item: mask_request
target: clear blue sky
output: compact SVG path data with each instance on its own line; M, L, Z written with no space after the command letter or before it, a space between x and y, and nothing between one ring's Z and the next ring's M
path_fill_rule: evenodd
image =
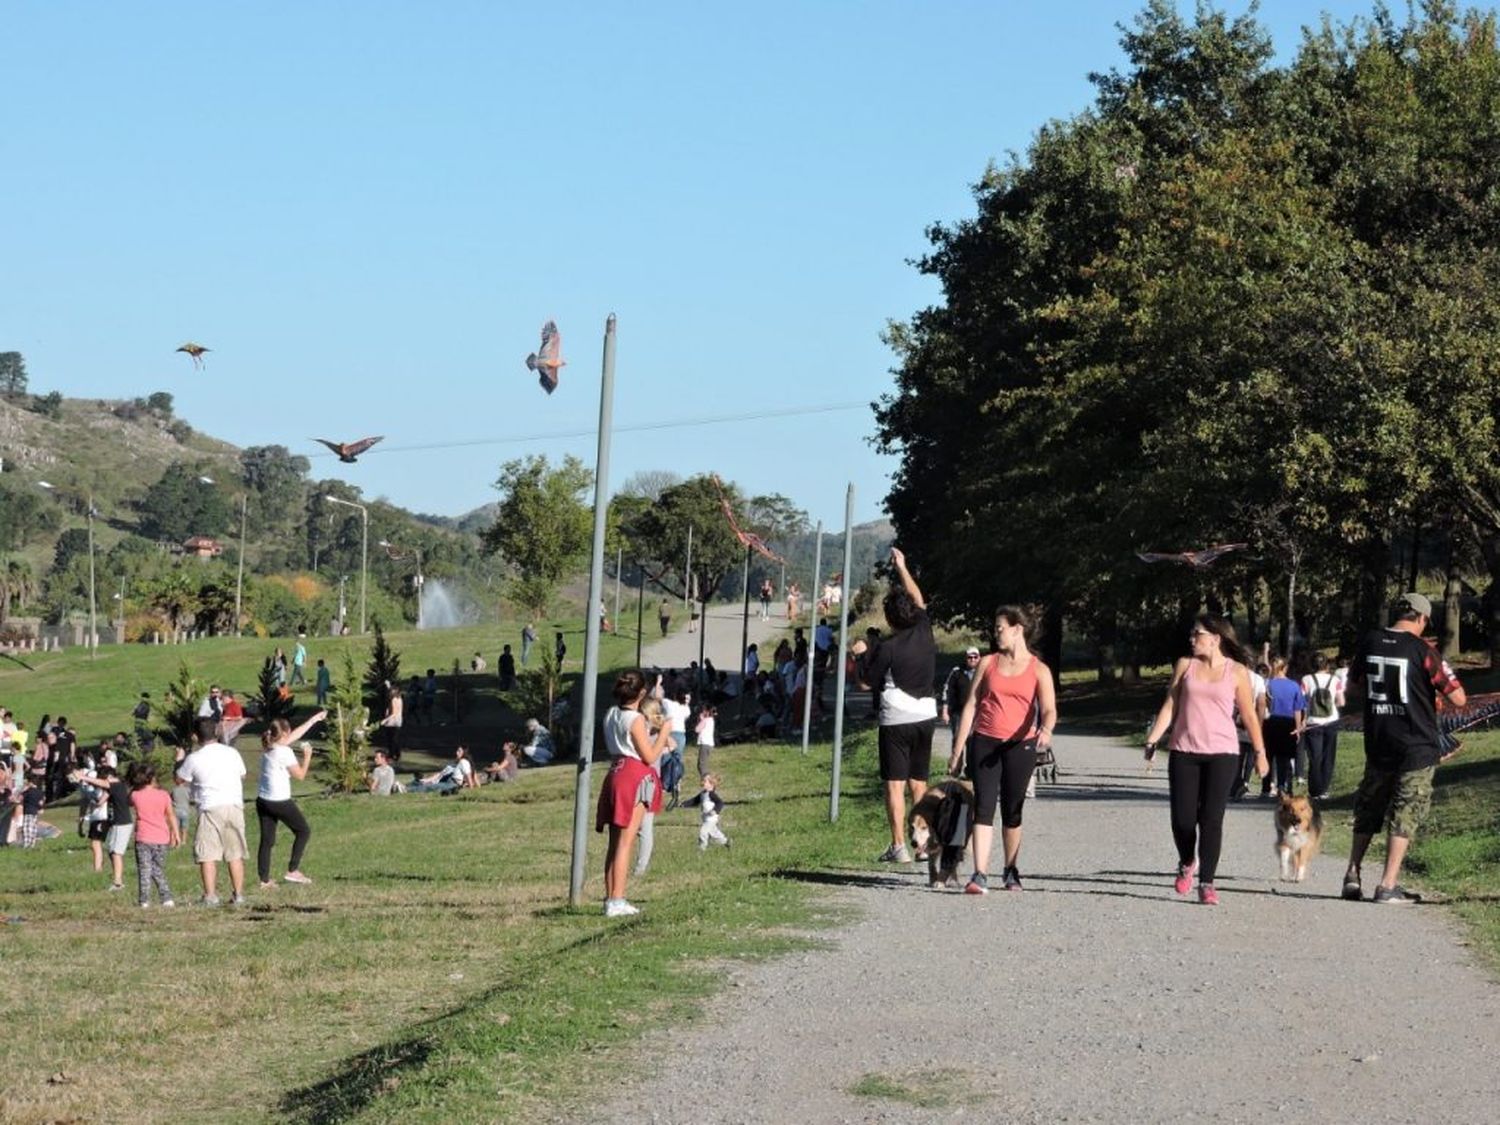
M242 445L280 443L313 458L313 470L416 510L454 515L492 499L501 461L533 452L594 458L592 437L525 438L594 428L605 315L619 316L618 427L873 401L890 385L882 325L933 301L937 291L905 262L924 251L924 227L972 213L970 187L991 160L1024 148L1041 123L1089 104L1087 73L1120 63L1116 27L1141 5L1103 0L759 4L260 3L37 3L5 3L4 175L0 185L0 349L25 353L33 391L122 398L167 390L192 425ZM714 470L752 493L780 491L830 525L841 525L845 484L857 486L856 519L878 517L893 462L871 449L872 417L867 409L616 434L610 488L638 469ZM1371 3L1267 1L1260 12L1283 57L1321 9L1346 19ZM551 399L522 364L549 316L560 324L569 365ZM387 436L358 466L341 466L308 438ZM201 374L172 349L190 338L213 349Z

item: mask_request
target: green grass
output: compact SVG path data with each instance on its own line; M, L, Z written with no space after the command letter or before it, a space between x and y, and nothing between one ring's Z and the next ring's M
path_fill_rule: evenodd
M891 1101L919 1108L944 1108L974 1106L984 1101L986 1097L973 1086L973 1077L962 1070L945 1068L941 1069L908 1071L898 1075L868 1073L848 1089L852 1096Z
M718 750L733 848L696 851L696 814L679 810L660 818L652 872L630 886L642 916L608 923L600 914L604 837L589 832L585 908L567 906L575 770L565 767L523 772L518 782L451 797L301 799L315 833L305 863L314 885L256 891L247 910L141 910L135 906L133 858L124 894L108 894L64 808L52 818L69 833L34 850L0 849L0 916L25 919L2 926L7 1016L29 1032L0 1044L0 1120L22 1123L72 1119L168 1120L195 1113L217 1121L508 1121L566 1103L573 1091L596 1089L611 1050L655 1026L695 1019L727 960L765 956L816 941L811 932L832 919L798 871L861 867L881 837L872 750L861 735L846 762L842 821L827 824L828 747L806 756L779 744ZM181 848L170 857L169 875L180 902L196 898L197 872ZM284 868L289 841L281 840L274 871Z

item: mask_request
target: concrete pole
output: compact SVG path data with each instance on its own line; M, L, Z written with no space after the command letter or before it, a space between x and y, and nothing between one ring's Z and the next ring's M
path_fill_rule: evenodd
M242 498L242 510L241 531L238 560L235 605L234 628L234 634L237 638L241 632L241 615L244 560L246 541L246 521L248 502L248 491Z
M620 626L621 579L623 562L623 546L617 549L617 556L615 572L615 580L614 612L612 619L614 630L618 633Z
M616 317L611 313L606 322L603 350L598 448L595 473L595 499L589 594L587 601L583 691L580 725L569 902L574 907L581 905L585 878L586 848L591 808L591 762L593 754L599 656L600 622L595 609L603 599L605 538L608 504L609 463L616 348Z
M854 498L854 485L849 483L846 496L844 558L842 571L840 608L841 618L835 700L835 725L832 756L829 816L831 822L838 821L846 681L846 662L849 643L848 635L850 592Z
M97 655L98 638L97 634L95 554L94 549L94 505L91 491L88 496L87 526L88 530L89 576L89 643L91 659L95 659Z

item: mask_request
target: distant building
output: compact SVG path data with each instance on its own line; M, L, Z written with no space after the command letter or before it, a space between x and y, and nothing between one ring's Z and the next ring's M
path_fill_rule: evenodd
M215 538L204 536L193 536L183 541L182 546L184 553L200 558L214 558L222 554L224 548Z

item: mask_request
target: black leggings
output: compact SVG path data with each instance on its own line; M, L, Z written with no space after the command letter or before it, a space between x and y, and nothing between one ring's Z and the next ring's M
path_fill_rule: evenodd
M284 824L295 834L288 871L299 871L304 852L310 837L310 828L294 800L273 801L257 797L256 808L260 832L257 861L260 882L270 882L270 861L276 838L278 821Z
M975 824L992 827L998 802L1000 808L1002 827L1017 828L1022 825L1022 811L1028 786L1036 765L1037 750L1035 739L1001 740L975 733L971 738L968 751L969 769L975 792Z
M1221 851L1223 820L1231 784L1238 770L1238 754L1194 754L1177 751L1169 755L1169 780L1172 828L1181 864L1187 868L1198 857L1200 883L1213 883Z

